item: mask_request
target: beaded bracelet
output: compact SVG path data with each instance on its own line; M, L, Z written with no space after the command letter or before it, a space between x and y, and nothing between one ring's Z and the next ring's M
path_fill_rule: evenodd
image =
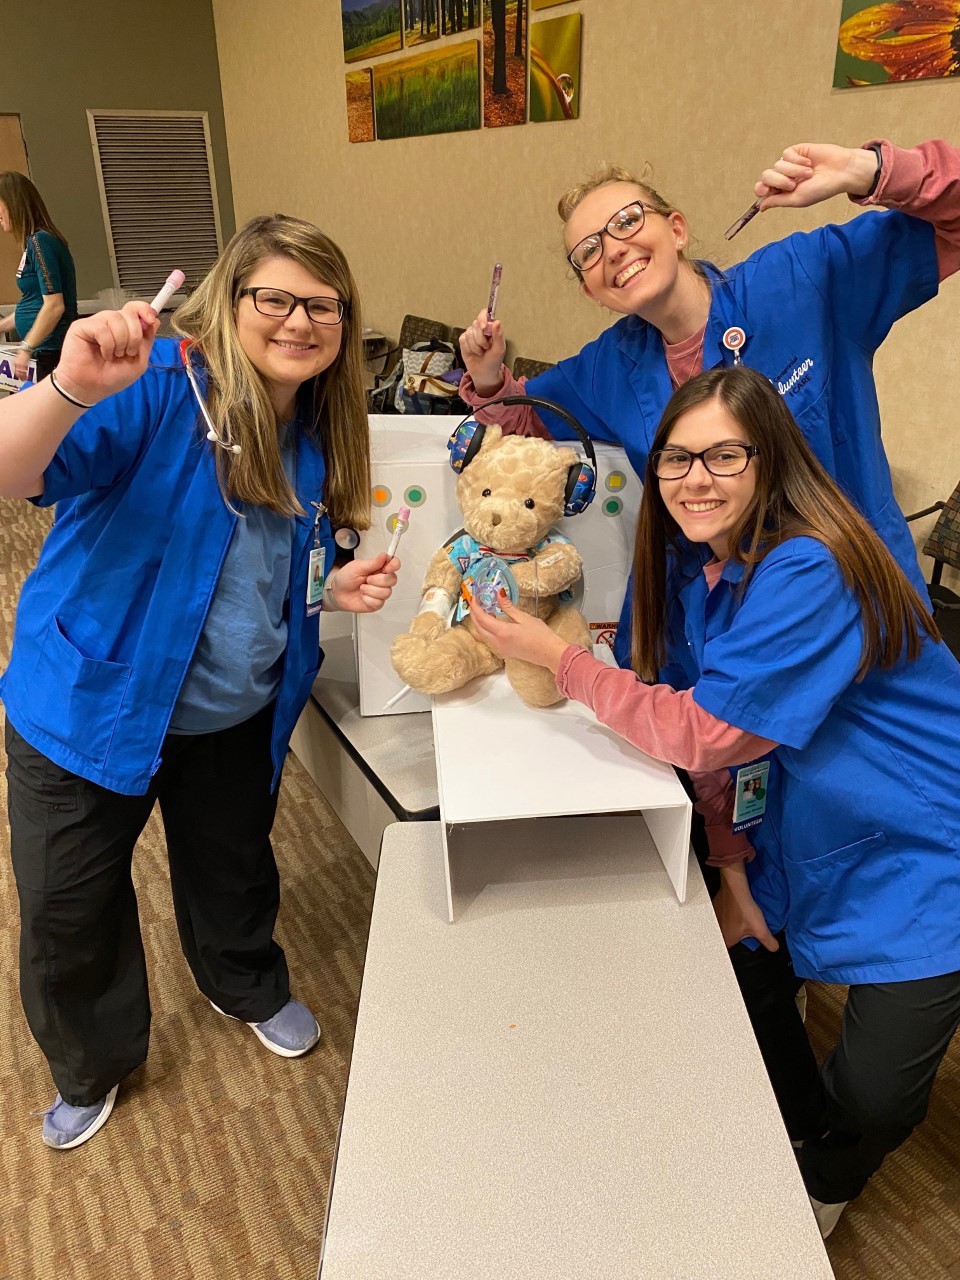
M68 392L60 385L55 376L55 372L51 371L49 375L49 380L52 386L57 393L71 404L82 409L88 409L95 406L81 401Z

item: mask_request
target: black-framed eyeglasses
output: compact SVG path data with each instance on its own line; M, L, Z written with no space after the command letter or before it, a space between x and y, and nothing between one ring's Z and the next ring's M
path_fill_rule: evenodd
M605 233L616 239L627 240L643 228L646 211L658 213L638 200L619 210L602 228L579 241L567 255L567 259L572 267L581 274L600 261L602 254L602 240Z
M720 477L735 476L745 471L751 459L759 455L759 447L735 442L722 442L703 451L697 452L675 448L666 448L651 454L651 464L656 478L670 480L684 478L690 471L695 460L699 459L710 474Z
M284 318L292 314L298 304L303 307L308 318L314 323L332 325L341 323L348 309L347 305L338 298L322 296L300 297L285 290L264 286L242 288L238 297L250 296L258 313L275 318Z

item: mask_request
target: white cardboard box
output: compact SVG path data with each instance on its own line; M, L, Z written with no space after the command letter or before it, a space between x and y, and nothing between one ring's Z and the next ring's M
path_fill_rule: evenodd
M400 505L411 507L410 523L398 549L402 565L398 585L382 611L357 617L358 672L361 715L402 714L430 709L429 699L412 691L385 714L382 707L403 685L390 663L389 651L393 636L406 631L419 606L423 576L431 556L462 527L455 491L457 475L450 466L446 442L459 421L452 416L374 415L370 417L373 491L372 526L362 536L356 555L371 556L388 546ZM612 642L612 629L618 618L629 575L641 486L622 449L597 443L598 488L592 504L580 515L563 519L557 528L576 545L584 561L583 597L577 603L594 629L594 639Z
M497 850L513 841L518 849L533 837L527 828L538 819L590 814L596 817L591 829L600 845L604 839L603 814L631 814L641 843L649 831L680 902L686 897L692 805L672 767L643 753L598 721L591 710L572 700L544 709L527 708L513 691L504 672L474 680L460 690L433 698L433 722L449 919L455 919L457 890L456 862L467 856L475 879L477 858L494 866ZM595 656L613 664L612 654L605 645L596 645Z

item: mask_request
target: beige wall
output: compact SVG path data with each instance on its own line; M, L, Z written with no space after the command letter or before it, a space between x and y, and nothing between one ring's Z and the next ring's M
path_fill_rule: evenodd
M395 335L405 311L466 325L485 302L492 262L505 264L499 311L515 352L550 361L573 352L611 320L579 295L563 261L555 202L561 190L604 159L653 167L653 181L689 215L701 255L729 265L768 239L856 213L845 200L801 212L773 212L756 220L728 247L721 233L750 202L758 171L789 143L811 139L849 144L884 136L906 145L938 135L960 146L960 79L842 91L831 88L840 0L760 0L732 5L696 0L581 0L548 10L542 17L582 11L584 35L582 117L578 121L367 144L347 143L339 6L335 0L213 0L237 222L258 211L279 209L319 221L347 251L363 294L367 322ZM955 374L960 343L960 284L951 280L936 301L899 324L876 361L886 440L900 503L909 512L947 495L960 477L960 433Z
M135 4L127 0L99 0L82 4L75 0L45 0L25 8L4 10L3 46L0 55L0 112L19 113L29 159L30 176L42 194L54 221L68 240L76 265L80 298L90 298L114 284L86 109L208 111L223 236L233 234L233 209L213 23L210 0L167 0L151 4ZM19 297L13 279L0 280L0 302Z

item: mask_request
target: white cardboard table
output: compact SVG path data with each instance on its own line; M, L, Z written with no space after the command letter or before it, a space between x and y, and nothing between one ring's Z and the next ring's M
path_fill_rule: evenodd
M686 903L679 904L649 838L638 847L635 823L589 817L528 824L522 844L495 846L501 869L495 883L476 882L460 902L456 924L447 924L441 832L437 823L396 823L385 831L321 1268L322 1280L806 1280L828 1280L832 1275L701 878L693 868Z
M651 834L680 902L686 892L692 806L672 767L644 754L597 721L591 710L571 700L543 710L527 708L512 690L504 672L476 679L458 691L433 698L433 725L449 919L454 920L455 875L465 856L462 847L468 841L475 861L495 838L470 840L473 829L492 823L502 824L495 839L516 848L533 819L567 815L593 815L602 824L604 815L629 813L639 841ZM596 656L613 663L608 647L595 646Z

